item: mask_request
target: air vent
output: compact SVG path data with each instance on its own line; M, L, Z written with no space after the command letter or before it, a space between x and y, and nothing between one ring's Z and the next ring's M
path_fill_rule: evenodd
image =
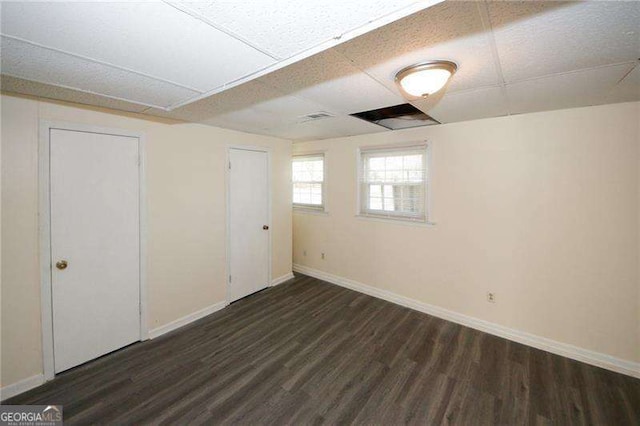
M324 119L325 118L334 117L334 115L330 113L324 111L321 111L313 113L303 116L299 117L299 121L302 122Z
M373 123L392 130L440 124L439 122L410 104L408 103L367 111L351 114L351 116Z

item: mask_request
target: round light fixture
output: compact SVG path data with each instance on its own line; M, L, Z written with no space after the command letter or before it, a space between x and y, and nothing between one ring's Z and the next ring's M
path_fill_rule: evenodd
M399 71L396 75L395 80L401 90L407 97L414 98L426 97L442 89L457 69L457 65L449 61L430 61L409 66Z

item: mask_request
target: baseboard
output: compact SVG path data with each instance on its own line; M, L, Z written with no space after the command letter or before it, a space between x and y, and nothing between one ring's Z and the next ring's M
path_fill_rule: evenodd
M223 301L210 306L178 319L162 326L149 331L149 338L153 339L184 326L204 317L220 310L227 306L227 303ZM16 383L0 388L0 401L4 401L7 399L32 389L45 383L45 378L43 374L39 374L20 381ZM292 279L294 274L290 274ZM284 277L280 277L284 282Z
M45 379L43 374L40 374L27 378L15 383L0 388L0 401L4 402L6 400L20 394L37 387L45 383Z
M173 321L167 324L149 331L149 338L153 339L184 326L222 309L228 305L228 303L223 301L210 306L188 315ZM273 279L270 286L275 286L294 278L293 272L289 272L289 273L277 278Z
M352 280L294 263L293 270L346 288L378 298L472 328L494 335L552 353L630 376L640 378L640 364L578 347L496 324L435 306Z
M210 306L173 321L169 323L151 330L149 332L149 338L153 339L191 323L220 310L227 306L227 302L223 301Z
M220 310L224 308L228 305L225 301L212 305L149 331L148 335L150 339L153 339L182 327ZM45 383L44 374L40 374L0 388L0 402L32 389ZM275 286L294 278L293 272L288 273L271 281L271 286Z
M293 272L290 272L282 276L276 278L272 280L271 285L272 287L278 285L287 281L294 278Z

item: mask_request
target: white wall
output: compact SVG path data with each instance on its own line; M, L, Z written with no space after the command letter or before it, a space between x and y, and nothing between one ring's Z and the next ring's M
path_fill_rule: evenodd
M479 319L632 362L640 362L639 219L640 103L628 103L489 119L353 137L294 144L294 153L326 149L329 216L294 213L294 263ZM426 140L432 144L432 210L435 227L420 227L356 218L356 149L360 146ZM495 305L485 301L488 290L497 294Z
M244 144L269 147L272 151L272 243L273 256L272 273L274 280L291 272L291 244L290 165L291 143L284 140L232 131L202 125L143 119L139 116L94 108L2 95L2 243L1 384L6 386L42 373L38 228L38 128L40 120L55 120L143 132L146 138L146 166L148 217L148 327L154 329L224 300L226 291L225 254L226 211L225 182L226 147L231 144Z

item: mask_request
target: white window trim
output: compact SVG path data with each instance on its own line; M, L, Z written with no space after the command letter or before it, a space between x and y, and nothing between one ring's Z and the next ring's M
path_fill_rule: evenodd
M387 145L377 145L361 147L357 147L356 158L357 165L356 182L356 218L366 220L393 223L404 225L423 226L430 227L436 225L432 220L431 203L432 193L431 189L432 173L432 146L430 142L426 141L419 141L417 142ZM362 153L368 151L387 150L392 151L405 149L418 148L425 150L427 170L425 188L425 217L424 219L407 216L400 214L384 214L362 213L362 187L361 183L362 171Z
M323 156L323 171L322 194L323 205L317 205L297 204L292 201L292 208L294 213L324 215L328 215L328 208L327 185L328 180L327 167L327 158L326 151L322 150L316 151L306 151L293 153L291 159L291 163L297 157L302 157ZM291 190L293 187L293 175L291 178Z

